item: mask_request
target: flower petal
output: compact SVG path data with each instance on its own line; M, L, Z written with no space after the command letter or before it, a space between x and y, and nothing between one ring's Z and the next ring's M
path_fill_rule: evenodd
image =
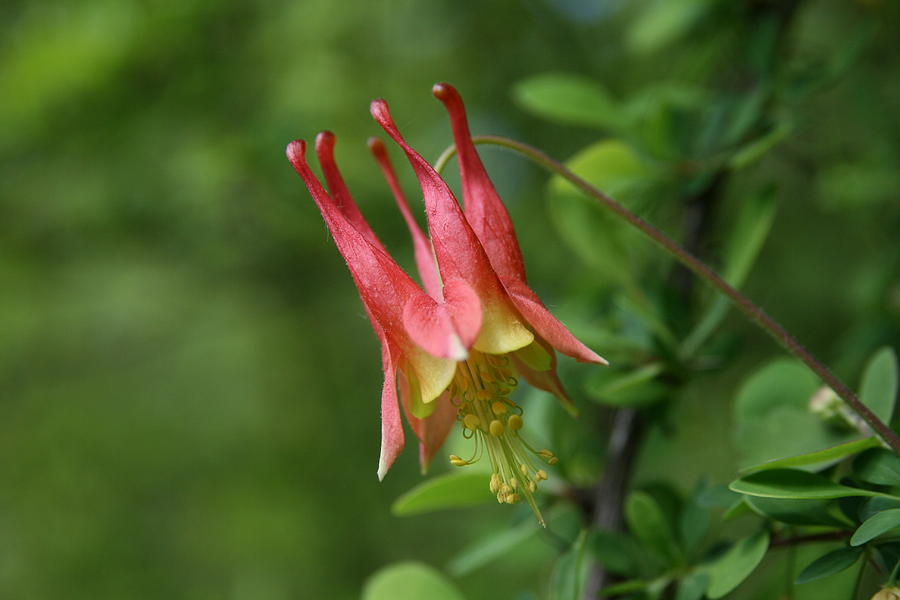
M421 469L424 474L427 470L434 456L443 444L456 422L458 410L452 403L448 392L444 393L431 403L434 407L433 411L427 418L419 419L412 414L411 406L415 401L411 396L415 391L401 369L399 373L400 393L406 419L419 441L419 452Z
M608 361L591 350L576 338L556 317L549 312L537 296L527 285L518 281L504 281L511 298L516 307L536 333L558 351L574 358L580 362L587 362L608 365Z
M350 221L345 212L349 206L354 206L348 194L343 205L339 205L324 189L307 164L305 158L305 144L298 140L288 145L287 154L293 166L306 184L324 219L341 254L347 263L364 305L376 331L380 331L405 353L414 345L403 326L403 307L416 297L423 302L433 302L379 245L373 243ZM450 348L459 337L455 330L451 316L445 311L437 311L434 318L422 324L435 330L422 331L422 335L431 338L445 337L443 347ZM366 223L357 210L361 224ZM432 399L442 390L433 391ZM328 153L326 144L325 149L326 162Z
M510 355L513 363L519 374L532 386L550 393L557 397L565 409L573 415L577 414L577 410L563 386L557 374L557 360L554 350L546 341L537 336L535 341L529 346Z
M413 240L415 260L424 289L432 297L438 300L442 298L441 284L431 244L422 231L411 212L387 153L386 147L380 139L372 137L368 141L368 145L378 164L392 192L399 209L407 225Z
M377 472L379 480L383 480L388 470L394 462L402 449L404 444L404 434L398 405L397 390L397 373L388 343L382 345L382 360L384 372L384 379L381 402L381 421L382 431L381 446L378 470Z
M458 158L465 216L484 248L495 270L501 279L513 278L525 281L526 277L523 260L512 222L487 173L472 141L463 102L457 90L448 83L438 83L433 86L433 93L444 105L449 115Z
M349 192L334 159L334 147L337 140L331 131L322 131L316 137L315 151L327 183L332 198L337 207L350 223L372 244L386 252L384 247L370 226L364 218Z
M465 218L449 187L426 161L405 142L391 117L385 100L374 100L371 105L371 113L375 119L395 142L403 149L419 181L425 201L429 229L441 275L446 280L455 278L465 280L476 292L482 304L483 317L482 328L474 347L487 353L500 354L512 351L527 345L533 340L533 335L524 325L515 309L510 302L480 243Z

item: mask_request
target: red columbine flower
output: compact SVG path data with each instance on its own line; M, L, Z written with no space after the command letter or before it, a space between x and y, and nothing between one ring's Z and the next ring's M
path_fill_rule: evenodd
M306 184L350 270L381 346L385 378L382 393L382 444L378 475L382 479L404 444L397 390L408 422L420 442L420 459L424 470L457 420L462 424L466 437L475 437L475 455L468 461L452 454L449 461L458 467L473 463L486 451L493 469L490 488L500 502L515 503L524 497L541 520L533 495L538 482L548 476L538 465L557 461L550 450L534 450L519 434L523 424L521 407L509 397L520 375L534 386L555 394L568 409L572 406L556 374L556 350L583 362L606 364L605 360L578 341L544 306L527 284L521 253L509 215L489 179L472 142L462 101L456 90L448 84L437 84L432 91L448 110L458 153L463 190L464 212L443 179L401 136L383 99L372 102L371 115L404 152L417 177L424 197L430 242L413 218L388 158L384 145L375 138L368 143L384 174L413 237L416 263L424 289L418 286L389 255L355 205L333 160L334 135L323 131L316 140L316 153L330 191L326 192L305 161L305 142L297 140L287 146L287 157Z

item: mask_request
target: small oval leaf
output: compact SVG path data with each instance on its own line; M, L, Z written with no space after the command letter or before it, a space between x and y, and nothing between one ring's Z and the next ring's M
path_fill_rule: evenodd
M781 458L769 461L743 469L742 471L748 473L769 469L794 467L812 465L820 463L832 463L867 449L874 448L880 444L875 437L869 437L856 440L821 450L796 456Z
M851 546L859 546L897 527L900 527L900 509L890 509L877 513L862 523L852 536L850 542Z
M860 390L860 400L868 407L883 421L889 424L893 415L896 398L898 379L897 357L892 348L884 346L868 362L863 374Z
M835 574L844 570L856 563L862 554L862 550L858 548L842 548L837 550L830 552L822 556L811 563L801 571L796 580L797 585L820 579Z
M630 530L636 538L672 562L680 553L671 527L658 504L649 494L642 492L633 492L628 496L625 506L625 518Z
M737 542L723 555L709 567L710 580L707 590L708 597L712 599L721 598L733 590L750 575L765 555L769 544L769 534L765 531L761 531Z
M885 496L878 492L841 485L833 482L819 475L796 469L774 469L756 472L741 478L731 483L729 489L746 495L776 498L814 499L826 499L857 496Z
M410 490L396 499L391 508L393 513L398 516L405 516L452 508L461 508L489 502L494 499L489 490L489 477L486 473L470 472L455 472L429 479Z
M388 566L377 572L365 584L361 600L420 600L424 598L431 600L464 600L462 594L437 570L425 564L416 562L405 562Z
M900 486L900 458L892 452L881 448L868 450L855 459L853 463L854 474L860 479L869 483L881 485Z

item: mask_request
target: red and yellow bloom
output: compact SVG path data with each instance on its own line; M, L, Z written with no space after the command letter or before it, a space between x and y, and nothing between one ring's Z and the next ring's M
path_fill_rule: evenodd
M535 450L521 438L522 410L509 396L516 385L516 375L557 396L567 407L571 404L556 374L556 350L583 362L606 364L605 360L576 339L544 306L527 284L522 256L509 215L496 192L472 143L462 99L449 84L437 84L432 91L449 112L461 172L464 211L438 173L402 138L383 99L372 102L371 115L404 152L420 184L425 203L429 237L419 228L401 191L382 142L371 139L369 145L386 178L413 237L416 262L422 284L421 288L393 260L354 204L333 159L334 135L323 131L316 140L316 153L328 186L327 192L305 161L305 142L297 140L287 146L287 157L306 184L350 270L382 348L382 362L385 376L381 402L382 444L378 475L382 479L404 445L404 437L397 397L420 444L420 459L425 469L457 420L476 442L476 452L472 461L451 455L451 463L463 467L487 452L493 469L490 486L500 502L514 503L524 498L540 517L533 496L537 483L547 475L538 465L557 461L549 450Z

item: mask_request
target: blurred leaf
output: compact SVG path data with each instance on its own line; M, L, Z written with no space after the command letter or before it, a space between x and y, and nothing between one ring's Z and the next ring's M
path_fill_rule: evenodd
M857 512L856 519L864 522L876 514L886 510L900 508L900 499L879 497L875 497L868 499L862 500Z
M684 36L699 19L705 15L711 4L709 0L656 0L658 1L645 3L643 11L639 14L628 31L627 40L629 48L636 53L643 54L655 51Z
M889 509L878 513L870 517L859 526L852 536L850 542L851 546L859 546L897 527L900 527L900 509Z
M735 401L736 445L743 457L742 464L754 465L767 461L811 452L846 441L853 436L848 432L838 432L828 427L815 415L810 412L808 407L810 399L818 387L818 382L814 375L802 364L792 359L780 359L767 364L749 376L739 390Z
M388 566L375 573L365 584L362 595L362 600L421 600L425 598L432 600L463 600L462 594L437 570L425 564L416 562L405 562Z
M706 590L709 584L709 574L701 570L697 570L687 575L679 581L677 593L674 600L701 600L704 596Z
M890 424L893 415L896 398L898 379L897 358L892 348L884 347L877 351L867 364L863 374L860 390L860 400L885 423Z
M883 448L873 448L859 455L853 462L853 475L863 481L879 485L900 486L900 458L892 452Z
M633 535L642 542L672 562L679 557L680 552L671 527L655 499L645 492L636 491L629 494L625 504L625 518L629 528Z
M833 482L819 475L796 469L773 469L758 472L745 476L735 481L729 486L733 491L748 495L775 498L818 499L827 499L854 496L879 496L883 495L878 492L841 485Z
M588 539L588 549L600 565L608 572L619 575L636 575L639 570L639 561L641 550L635 540L626 534L599 529L592 531Z
M700 504L699 498L704 490L699 490L683 506L678 520L680 538L685 551L689 555L693 554L700 546L708 530L710 522L710 514L708 509Z
M868 437L856 440L821 450L801 455L777 459L742 469L746 473L776 468L782 468L813 465L819 465L823 463L833 463L864 450L881 445L876 437Z
M617 282L629 281L633 276L635 246L629 242L637 236L606 210L560 177L554 175L548 186L548 198L550 214L563 240L581 260ZM627 206L633 206L640 193L654 178L654 173L624 141L613 139L596 143L580 151L566 162L566 166L593 186L613 196Z
M580 600L583 586L583 570L586 541L588 536L588 529L581 531L571 548L556 561L550 577L550 600Z
M734 492L724 485L716 485L705 488L697 497L697 501L700 506L707 508L727 508L733 505L737 501L741 500L742 496Z
M753 511L766 518L793 525L847 526L853 523L841 516L836 516L829 510L830 506L828 501L818 500L804 500L748 496L744 499Z
M773 223L777 207L776 187L768 186L748 197L741 205L741 209L727 243L724 255L722 275L727 282L737 288L743 285L760 251ZM682 356L691 356L696 353L702 344L720 323L727 313L731 301L718 293L714 298L712 305L682 345Z
M489 502L495 499L489 491L489 477L486 473L470 472L454 472L432 478L420 484L399 497L392 505L392 513L398 516L405 516L452 508L461 508Z
M640 580L629 580L605 587L602 591L603 595L611 597L619 596L632 593L644 591L648 586L648 582Z
M815 560L804 568L797 577L796 584L801 584L817 580L840 572L850 567L857 562L862 555L862 549L852 548L842 548L828 553Z
M558 123L595 126L613 129L619 129L623 123L623 117L617 104L604 87L592 79L575 74L559 73L548 73L533 76L519 82L513 89L513 96L520 106L536 115Z
M792 133L794 128L793 124L787 121L782 121L768 132L744 145L733 154L728 162L728 166L734 170L739 170L750 166L762 157Z
M742 516L749 514L753 514L753 512L746 501L746 497L741 496L741 499L735 502L723 513L722 518L723 521L727 522Z
M654 380L664 369L664 365L660 363L653 363L633 369L626 370L611 368L598 370L590 376L585 389L590 398L601 404L615 406L644 406L659 400L667 394L669 387Z
M460 551L447 565L447 572L456 577L461 577L485 565L503 555L537 533L539 528L529 519L514 527L506 529L500 532L479 540Z
M709 566L708 571L710 579L707 591L709 598L715 599L724 596L734 589L750 575L765 555L769 542L769 534L765 530L736 542L727 552Z

